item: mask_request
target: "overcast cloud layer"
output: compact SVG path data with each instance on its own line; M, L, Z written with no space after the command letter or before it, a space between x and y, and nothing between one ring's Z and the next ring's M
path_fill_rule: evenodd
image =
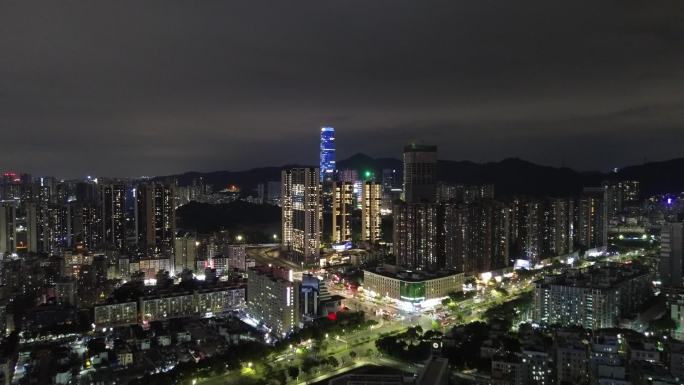
M413 140L439 144L441 159L489 161L515 156L541 163L587 169L602 169L653 160L684 156L684 1L524 0L431 1L419 0L215 1L211 0L61 1L0 0L0 168L63 176L94 175L132 176L175 173L190 170L242 169L268 165L317 162L318 126L331 124L337 128L339 158L362 152L375 156L400 156L401 145Z

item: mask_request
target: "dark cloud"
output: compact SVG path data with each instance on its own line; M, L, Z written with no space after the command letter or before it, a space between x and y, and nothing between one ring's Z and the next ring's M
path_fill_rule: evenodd
M0 168L69 176L88 174L123 175L165 174L189 170L237 169L297 162L316 163L317 127L325 123L338 127L338 151L341 157L360 151L379 156L398 156L403 143L413 140L438 143L443 158L488 161L514 156L549 164L595 169L680 156L684 147L684 2L679 0L623 1L579 0L569 2L484 0L480 1L353 0L281 1L50 1L8 0L0 3Z

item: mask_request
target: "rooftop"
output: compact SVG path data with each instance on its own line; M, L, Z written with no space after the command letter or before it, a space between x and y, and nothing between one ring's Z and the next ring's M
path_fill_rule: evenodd
M363 270L369 272L388 277L410 282L418 282L451 276L459 274L455 271L446 270L431 272L426 271L408 270L400 269L393 265L384 265L375 269L367 270Z
M612 288L632 279L649 274L649 270L644 266L637 264L628 264L611 263L607 264L598 264L587 268L575 269L563 274L547 276L537 281L537 285L551 285L568 286L584 288Z
M431 356L428 360L423 370L419 376L416 383L418 385L426 385L443 383L443 379L446 375L447 379L449 375L448 359L444 358Z

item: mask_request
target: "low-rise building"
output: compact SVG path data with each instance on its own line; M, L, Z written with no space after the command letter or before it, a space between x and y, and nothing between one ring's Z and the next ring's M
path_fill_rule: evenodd
M458 273L447 271L436 273L429 273L421 271L414 271L398 270L393 266L386 265L375 270L364 270L363 289L371 295L377 295L398 301L416 304L432 300L438 300L446 297L449 293L462 291L465 278L464 273Z
M137 302L125 302L123 303L118 303L99 305L94 307L94 322L97 327L106 327L130 325L138 323L138 306Z
M449 382L450 373L448 360L445 358L431 356L426 363L423 369L419 374L416 380L416 385L447 385Z
M620 369L613 370L609 368L624 368L619 349L619 340L617 335L609 334L600 334L594 336L591 343L589 360L590 374L592 384L596 384L606 379L617 379L621 378L619 374Z
M557 332L555 339L555 355L557 384L561 384L565 382L575 384L585 383L589 381L588 364L588 352L587 345L583 342L582 337L576 333Z
M550 385L554 383L553 370L553 355L542 346L538 345L530 345L522 348L522 356L527 364L528 372L528 383L532 385Z
M491 364L491 381L492 385L528 385L528 362L519 354L505 354L507 355L493 356Z
M160 321L168 319L197 316L208 316L241 309L245 306L246 287L242 286L222 286L201 286L193 291L179 291L175 286L165 290L152 290L141 296L123 303L112 303L95 306L95 315L94 319L96 327L106 327L121 326L139 323L146 324L153 321Z
M628 344L630 353L630 361L647 361L652 363L656 363L661 362L661 354L657 346L656 342L651 340L636 339L634 340L628 340Z
M663 364L653 363L646 361L636 361L631 363L630 368L630 372L633 385L679 385L682 383L675 378Z
M141 297L139 301L141 315L141 319L144 324L154 321L159 321L167 319L195 316L209 316L239 309L243 307L245 302L245 287L230 287L226 288L218 288L201 290L190 293L179 293L169 294L163 293L152 296Z
M558 323L562 325L578 325L588 329L610 328L618 325L621 318L633 312L651 296L651 276L647 268L636 264L626 265L611 264L600 266L596 266L586 269L578 269L564 274L548 276L536 282L534 292L534 318L536 322L551 324Z
M684 343L678 341L674 341L669 344L669 366L671 374L676 378L680 380L684 381Z

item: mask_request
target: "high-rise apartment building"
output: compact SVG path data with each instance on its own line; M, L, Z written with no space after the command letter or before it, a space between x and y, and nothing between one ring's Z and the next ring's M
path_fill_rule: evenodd
M440 244L444 251L445 267L467 273L476 273L504 267L509 265L509 253L510 215L507 206L500 202L489 200L480 200L469 204L461 203L448 203L441 206L442 211L440 226L443 232Z
M577 238L578 243L589 249L603 247L607 245L607 230L608 226L607 217L606 194L606 189L601 188L585 188L579 201L578 221Z
M393 227L393 252L398 266L413 269L438 269L445 265L440 251L439 242L438 209L436 205L429 203L397 203L393 209L394 222Z
M373 243L380 241L381 237L381 211L383 195L382 194L382 184L371 181L367 181L363 183L362 190L362 199L361 203L362 209L361 240L366 242Z
M175 236L174 243L174 268L176 276L186 269L191 271L195 270L198 253L198 244L197 239L193 234L185 232L180 232Z
M554 256L563 255L573 251L573 232L574 230L572 218L574 209L574 203L572 199L552 198L549 201L550 206L549 211L549 223L550 227L549 236L549 244L550 254Z
M45 209L42 225L45 232L45 242L42 251L49 254L55 254L71 248L73 239L72 234L71 206L68 204L52 204L43 208Z
M272 334L278 338L285 336L299 328L300 310L299 302L300 284L292 280L291 271L278 268L255 267L248 270L247 305L247 314L270 329Z
M394 218L393 231L393 252L399 266L412 269L438 269L444 266L444 255L440 251L439 240L440 230L438 220L439 209L434 202L436 193L435 186L437 151L437 147L413 144L405 147L403 155L404 171L404 201L395 203L392 209Z
M630 180L624 180L622 181L607 181L603 183L603 187L606 191L606 212L610 219L616 219L628 206L633 205L639 201L640 193L640 184L638 181Z
M442 183L438 183L436 190L436 200L439 202L460 202L468 203L483 199L494 199L494 185L489 184L479 185L447 184Z
M550 324L558 323L565 326L570 325L579 325L589 329L611 328L617 326L620 319L636 311L651 295L651 275L647 267L639 265L611 264L573 271L561 275L549 276L535 282L534 297L534 321Z
M125 231L125 208L126 186L121 183L113 183L100 186L102 229L102 241L108 245L113 246L117 249L124 249L126 236Z
M135 192L136 206L135 204L136 233L137 239L140 247L147 251L155 253L160 252L170 252L173 245L175 222L175 203L174 186L160 183L152 182L153 183L141 184L136 188Z
M332 127L321 127L320 146L320 182L333 181L336 167L335 152L335 129Z
M332 241L335 243L343 243L352 240L351 218L354 207L354 184L347 182L333 182L332 220Z
M573 204L571 200L559 198L548 198L539 200L530 200L524 203L526 207L524 211L526 215L525 234L522 240L524 244L525 258L534 264L542 259L566 254L572 250L572 225L571 216Z
M72 236L74 245L85 248L90 250L94 250L102 244L102 233L103 227L101 221L102 208L89 204L85 204L75 201L70 204L71 222ZM121 242L122 246L124 241L122 238Z
M27 201L23 203L23 210L25 218L26 234L25 240L28 252L33 253L41 252L44 250L45 238L44 208L38 202L32 201Z
M321 232L321 190L319 180L319 170L315 168L298 168L282 171L282 248L288 252L295 261L307 264L312 263L319 257Z
M0 203L0 256L6 254L11 254L16 252L16 208L14 204L10 203Z
M660 260L659 269L661 282L664 287L680 288L684 287L684 222L677 222L675 223L665 223L661 228L661 239Z
M437 146L431 145L422 145L412 144L405 147L403 155L404 171L403 169L404 177L403 181L404 185L404 200L408 203L434 202L436 196Z
M394 218L393 241L393 250L399 266L412 269L447 269L470 273L476 273L509 265L510 211L506 205L488 198L493 196L493 185L448 188L442 186L439 203L434 203L437 198L436 182L437 146L409 145L404 148L404 192L405 202L397 202L392 209Z

